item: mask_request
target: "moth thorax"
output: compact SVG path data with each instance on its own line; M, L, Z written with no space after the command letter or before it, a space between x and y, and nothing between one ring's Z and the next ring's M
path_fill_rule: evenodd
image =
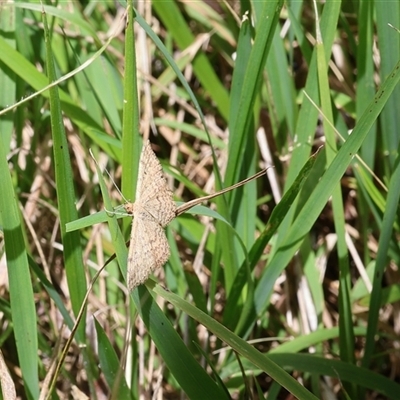
M134 212L137 211L136 203L133 203L129 202L125 204L124 207L126 211L129 215L133 215Z

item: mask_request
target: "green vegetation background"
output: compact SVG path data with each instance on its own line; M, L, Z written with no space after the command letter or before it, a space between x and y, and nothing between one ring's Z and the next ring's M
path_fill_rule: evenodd
M181 394L189 398L284 398L289 392L299 399L324 398L329 395L339 398L396 398L400 392L399 359L399 203L400 187L399 148L400 7L398 3L328 1L324 4L275 1L261 2L186 2L164 1L131 3L62 1L57 4L2 2L0 6L0 177L1 259L0 346L6 363L0 363L3 398L12 398L14 391L23 398L68 398L74 389L94 398L137 398L141 394L175 398ZM268 176L215 199L216 211L201 207L174 220L167 229L172 256L162 272L130 294L125 290L125 276L130 220L105 213L123 201L91 160L89 148L102 167L106 166L126 198L133 201L143 135L151 138L178 201L186 201L209 192L209 178L215 191L246 178L272 162ZM52 369L72 328L94 273L115 253L116 258L96 282L59 374Z

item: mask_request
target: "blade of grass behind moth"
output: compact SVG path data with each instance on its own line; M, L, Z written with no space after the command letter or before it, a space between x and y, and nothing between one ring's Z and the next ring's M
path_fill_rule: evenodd
M241 181L227 188L221 190L215 193L196 199L190 201L178 206L176 212L176 217L187 211L191 208L202 203L212 199L223 194L233 190L244 185L249 182L258 178L265 174L268 168L267 168L260 171L254 175Z
M139 165L140 154L142 147L142 141L139 134L139 126L140 120L137 81L136 52L134 33L134 19L135 13L131 0L129 0L127 10L127 24L125 32L125 63L124 67L125 71L123 84L124 90L122 137L122 166L123 172L121 186L121 190L127 198L134 203ZM131 219L124 219L123 224L123 233L130 231Z

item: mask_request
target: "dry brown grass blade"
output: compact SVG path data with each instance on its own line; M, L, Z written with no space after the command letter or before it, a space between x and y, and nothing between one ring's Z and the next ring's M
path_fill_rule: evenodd
M0 351L0 379L3 398L6 400L13 400L17 398L16 395L16 391L15 386L9 371L3 357L1 350Z
M219 191L188 202L177 207L176 212L176 216L179 216L193 207L200 204L212 199L218 196L233 190L244 185L249 182L262 176L267 172L268 168L262 170L250 177L227 188L223 189Z

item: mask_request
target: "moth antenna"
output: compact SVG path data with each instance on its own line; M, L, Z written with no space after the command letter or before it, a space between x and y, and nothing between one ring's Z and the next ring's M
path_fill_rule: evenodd
M113 184L115 188L120 195L122 199L123 199L125 203L129 203L129 202L122 193L116 184L114 180L110 174L106 167L104 167L104 171L106 172Z
M122 199L123 199L125 203L129 203L129 202L122 193L116 184L114 180L110 174L106 167L104 167L104 171L106 172L114 186L117 191L120 195ZM91 149L89 149L89 152L91 156L94 161L99 167L101 169L100 165L99 164L93 154Z
M175 213L177 217L178 216L187 211L193 207L202 203L210 200L216 197L240 187L253 180L257 179L265 174L269 168L269 167L260 171L252 176L224 189L197 199L192 200L181 205L177 208Z

